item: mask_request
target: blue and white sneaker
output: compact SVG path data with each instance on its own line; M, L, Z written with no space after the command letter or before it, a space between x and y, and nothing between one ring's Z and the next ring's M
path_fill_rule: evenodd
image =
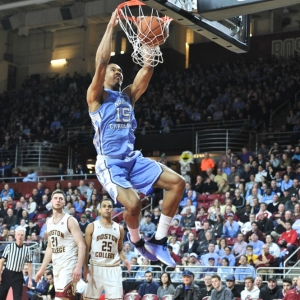
M128 232L127 234L128 239L133 246L134 244L134 246L141 255L147 259L152 261L156 261L158 260L157 257L145 248L145 241L142 237L141 240L135 243L132 242L130 238L130 234Z
M150 239L145 242L150 251L156 254L157 259L169 266L174 267L176 266L176 264L174 260L171 256L167 246L167 237L164 238L160 240L156 240L155 238L155 234L153 234L153 235Z

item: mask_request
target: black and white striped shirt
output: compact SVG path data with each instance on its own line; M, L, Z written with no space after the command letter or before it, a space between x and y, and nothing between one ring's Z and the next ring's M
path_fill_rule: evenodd
M4 258L6 262L6 266L5 266L8 270L18 272L22 272L25 263L31 263L32 261L32 255L29 248L23 244L22 246L18 246L16 243L12 243L8 245L7 245L3 253L2 258Z

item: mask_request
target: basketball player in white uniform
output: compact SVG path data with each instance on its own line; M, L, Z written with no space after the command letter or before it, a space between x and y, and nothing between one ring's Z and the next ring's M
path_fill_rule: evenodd
M120 265L121 260L122 260L130 273L131 265L127 260L123 250L123 243L124 231L123 227L118 224L111 219L113 211L113 203L111 199L106 199L101 202L99 211L102 219L95 221L87 226L85 234L85 238L87 250L86 255L86 265L88 265L89 255L90 253L90 269L85 268L84 272L85 278L88 282L83 297L84 300L95 300L99 298L103 290L105 291L105 299L123 299L122 272Z
M37 273L35 279L37 283L40 279L51 260L53 264L53 269L55 292L55 299L70 300L75 299L75 284L80 280L85 257L85 252L86 248L82 233L79 227L77 220L62 210L65 204L66 196L62 190L55 190L51 196L51 202L53 210L53 215L47 222L48 244L41 268Z

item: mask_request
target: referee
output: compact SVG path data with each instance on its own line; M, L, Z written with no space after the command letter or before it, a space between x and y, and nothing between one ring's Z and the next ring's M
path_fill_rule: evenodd
M7 245L0 260L0 271L2 271L2 274L0 274L0 300L6 299L8 292L10 287L12 287L14 300L21 300L22 296L23 284L24 280L22 271L25 263L28 262L28 287L32 287L32 256L29 247L23 244L25 237L25 233L22 228L18 227L16 230L15 235L16 242ZM5 261L6 264L4 271L3 268Z

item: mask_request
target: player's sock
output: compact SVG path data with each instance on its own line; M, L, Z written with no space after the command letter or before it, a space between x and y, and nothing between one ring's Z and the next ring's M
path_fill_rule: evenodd
M127 226L128 229L130 234L130 238L133 243L135 243L141 240L141 237L139 231L139 227L135 229L130 228Z
M160 240L168 235L168 231L172 220L174 218L161 214L159 221L158 227L156 232L155 237L156 240Z

